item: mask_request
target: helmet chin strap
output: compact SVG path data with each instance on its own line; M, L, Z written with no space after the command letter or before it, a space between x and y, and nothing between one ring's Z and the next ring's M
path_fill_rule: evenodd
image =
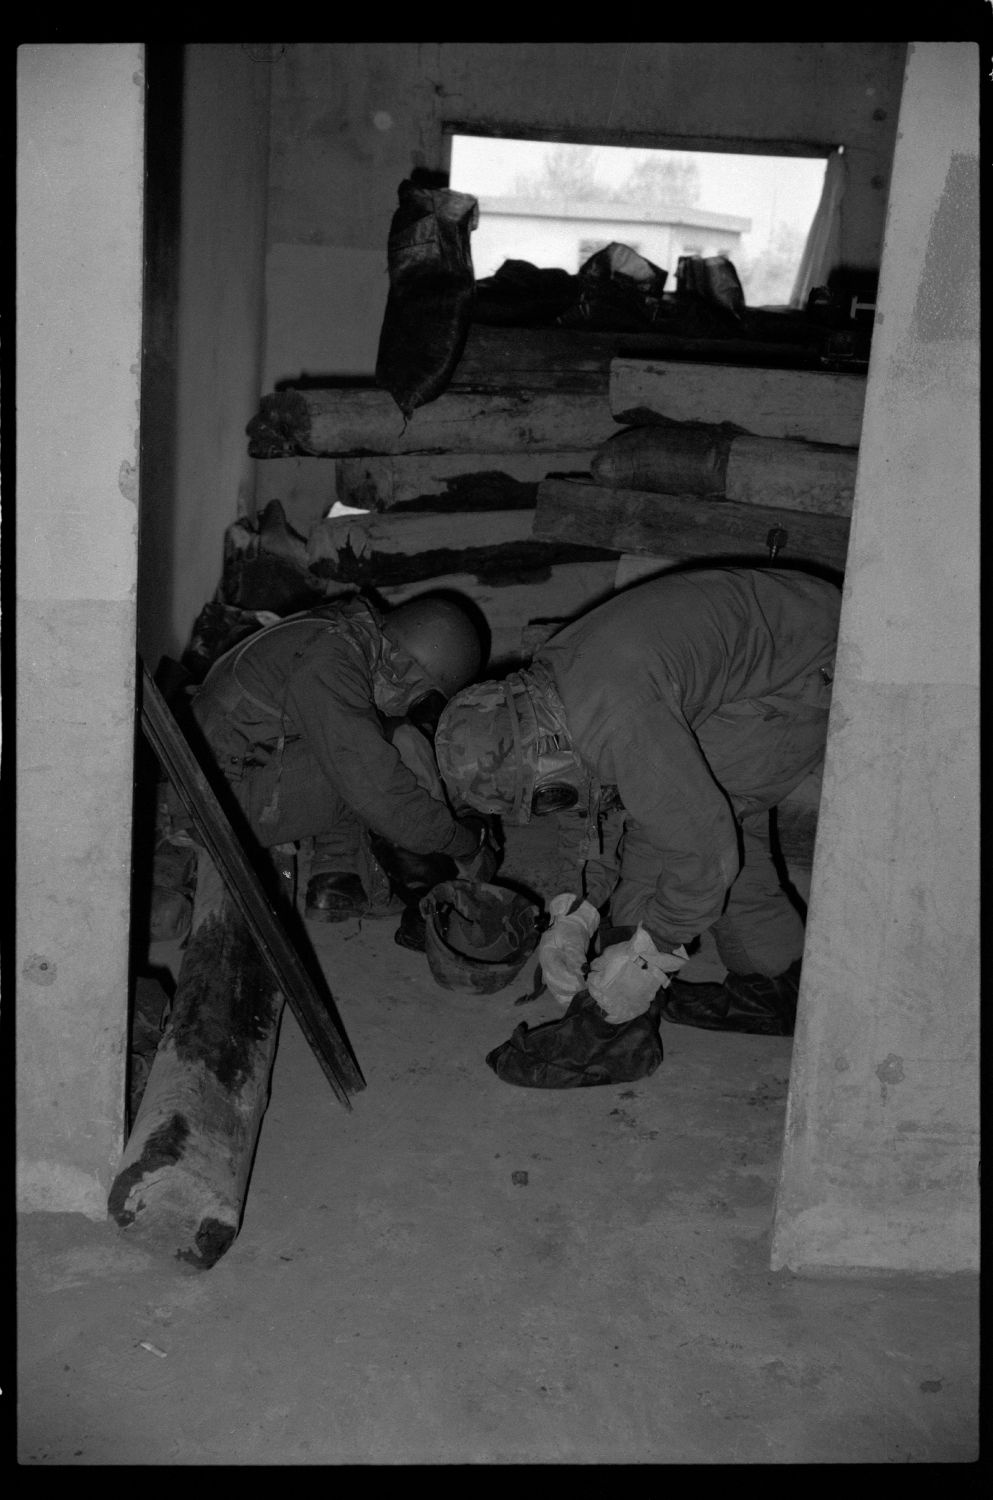
M514 825L520 822L524 808L527 785L521 739L520 728L511 685L509 680L505 680L504 687L513 741L514 753L515 786L514 803L511 816ZM530 817L530 807L527 816Z

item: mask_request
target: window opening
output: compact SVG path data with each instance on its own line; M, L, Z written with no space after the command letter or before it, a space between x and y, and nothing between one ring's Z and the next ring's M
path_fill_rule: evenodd
M473 194L479 201L479 224L471 239L476 279L492 276L506 259L521 259L541 267L559 267L573 274L590 254L614 240L627 245L670 274L666 290L674 290L679 255L725 253L735 265L750 307L788 306L823 189L827 158L649 149L452 134L450 187Z

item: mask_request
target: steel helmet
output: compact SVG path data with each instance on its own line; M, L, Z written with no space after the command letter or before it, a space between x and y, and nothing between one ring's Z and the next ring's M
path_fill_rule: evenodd
M480 633L466 610L447 598L426 594L405 602L388 613L383 620L383 635L414 659L446 699L471 682L482 666L483 650Z
M438 884L421 900L420 909L425 921L425 951L431 973L444 988L480 994L496 993L510 983L539 943L539 906L520 892L487 883L458 879Z
M571 786L576 795L559 805L573 805L583 795L589 796L590 776L574 748L562 705L549 673L535 664L526 671L509 674L504 680L479 683L460 691L443 710L436 731L434 745L439 769L453 801L488 814L497 814L514 824L528 824L535 809L535 793L541 785Z

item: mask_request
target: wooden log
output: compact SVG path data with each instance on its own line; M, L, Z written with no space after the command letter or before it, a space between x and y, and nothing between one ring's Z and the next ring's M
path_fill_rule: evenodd
M826 516L851 517L858 466L858 449L823 444L744 436L737 436L731 442L727 460L724 492L727 499L742 504L776 507Z
M109 1195L109 1214L128 1235L160 1253L206 1270L217 1262L237 1236L253 1156L265 1109L284 999L210 857L201 851L191 933L181 966L171 1015L155 1056L136 1119Z
M740 503L773 506L831 515L851 516L859 450L787 439L737 435L725 427L668 423L627 428L600 445L590 466L593 481L612 487L662 494L688 493L718 496Z
M817 369L826 338L824 331L798 317L759 313L753 309L748 312L749 327L723 337L698 338L664 330L664 326L648 331L544 327L525 328L472 324L461 359L451 378L449 389L503 389L514 388L604 391L609 387L611 361L617 358L701 361Z
M791 370L727 365L618 359L611 364L610 406L616 421L637 426L659 419L678 422L729 423L754 436L797 439L854 448L859 446L866 385L865 375L817 370Z
M473 324L459 363L452 376L449 390L534 389L577 390L600 393L605 398L609 387L610 360L618 353L618 337L552 328L518 329Z
M846 560L850 524L845 518L690 496L667 496L610 488L576 480L549 478L540 487L534 522L534 536L548 540L567 536L575 543L612 548L622 553L690 559L712 557L768 559L767 536L774 527L787 532L778 560L783 563L807 561L841 571Z
M462 512L455 514L370 514L329 518L314 528L308 541L307 556L309 575L318 581L366 583L380 589L386 586L421 581L459 572L496 583L548 571L556 563L610 558L613 551L560 536L549 541L535 540L532 530L534 510L516 510L507 512Z
M290 390L265 396L248 426L250 456L264 458L298 455L357 455L432 452L490 453L540 449L552 452L593 447L617 429L604 395L579 392L447 392L414 412L407 424L390 394L373 388L341 386Z
M519 452L421 455L417 454L342 458L334 461L338 476L336 497L344 503L380 511L400 509L457 510L535 508L538 483L551 473L588 473L595 449L591 447L564 452ZM295 463L321 465L329 460L304 458Z

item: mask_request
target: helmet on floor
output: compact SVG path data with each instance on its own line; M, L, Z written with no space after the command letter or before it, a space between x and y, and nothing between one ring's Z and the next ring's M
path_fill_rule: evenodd
M419 665L434 685L448 698L472 681L483 664L483 649L480 633L467 611L445 597L426 595L405 602L388 613L383 620L383 633L389 641L398 646Z
M539 907L521 893L487 883L457 879L438 884L421 900L420 909L425 921L425 950L432 975L445 988L480 994L496 993L510 983L537 946Z

